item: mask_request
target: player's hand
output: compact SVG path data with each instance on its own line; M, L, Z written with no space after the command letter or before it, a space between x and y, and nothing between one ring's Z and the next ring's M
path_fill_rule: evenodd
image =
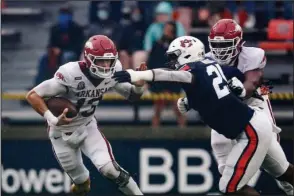
M68 108L65 108L63 112L60 116L57 117L58 119L56 126L64 125L69 124L72 120L72 118L67 118L66 115L68 111Z
M136 68L136 71L143 71L147 70L147 67L146 62L142 62L139 67ZM143 87L144 86L146 82L142 80L138 81L133 83L133 84L138 87Z
M142 79L138 77L136 73L137 72L131 69L127 69L129 70L115 72L112 77L116 81L120 83L129 82L129 83L133 83L137 82Z
M178 110L181 111L179 112L183 114L189 111L190 110L188 102L188 100L185 96L184 98L179 98L177 102L177 104Z
M261 95L268 95L272 93L272 89L274 88L273 83L269 80L263 80L261 85L260 87Z
M230 88L233 93L239 97L244 98L246 95L246 89L245 89L243 84L238 78L234 77L232 79L228 81L229 88Z

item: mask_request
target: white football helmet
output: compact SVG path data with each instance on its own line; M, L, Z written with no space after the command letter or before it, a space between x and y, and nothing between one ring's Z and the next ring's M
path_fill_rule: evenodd
M169 60L168 64L174 68L174 69L178 69L180 68L187 63L195 62L203 60L205 57L205 53L204 44L198 39L194 37L190 36L181 36L172 41L166 53Z

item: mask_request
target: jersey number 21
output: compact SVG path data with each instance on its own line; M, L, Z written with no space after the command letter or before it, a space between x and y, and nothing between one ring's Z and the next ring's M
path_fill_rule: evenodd
M230 91L226 85L224 81L226 81L225 77L222 71L222 70L218 64L213 64L215 65L209 65L206 70L209 76L214 76L213 81L213 86L218 98L219 99L220 99L226 96L230 93Z

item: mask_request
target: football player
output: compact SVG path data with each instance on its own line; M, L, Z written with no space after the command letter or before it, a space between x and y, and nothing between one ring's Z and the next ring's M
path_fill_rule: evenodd
M255 106L261 108L271 121L273 128L273 139L262 166L270 175L277 179L277 182L286 194L293 195L293 176L294 170L293 165L288 162L284 152L279 142L280 138L279 133L281 130L276 124L268 94L269 90L266 86L259 88L263 75L263 70L266 64L266 59L264 50L254 47L247 47L243 46L244 42L242 29L233 19L221 19L212 27L208 38L210 50L212 50L206 54L207 57L211 57L222 66L230 66L238 68L245 76L244 89L238 90L231 89L244 100L244 102L250 106ZM220 174L223 173L227 158L236 141L228 139L223 135L212 129L211 132L211 144L215 157L217 161ZM187 98L182 98L178 100L178 108L183 113L187 112L188 107ZM255 97L254 93L256 89L261 97L262 98ZM231 84L234 86L236 78L234 78Z
M218 132L228 138L236 140L236 144L231 149L228 155L226 164L223 171L219 184L220 191L227 194L249 194L260 195L254 188L247 186L248 182L258 170L262 163L272 141L273 135L268 133L272 132L272 124L265 113L258 107L248 106L241 101L238 97L229 90L227 79L222 68L213 59L205 57L204 45L201 41L194 37L188 36L184 36L176 39L171 43L167 51L170 63L177 70L171 70L155 69L144 71L139 71L129 70L116 72L113 77L120 82L135 82L140 80L149 81L160 81L179 82L184 84L182 86L186 93L189 107L199 112L202 119L206 124ZM237 68L231 67L227 71L241 72ZM242 86L241 82L237 83Z
M115 160L110 144L97 125L94 115L96 107L102 99L104 93L111 89L115 90L129 100L139 99L143 92L143 83L140 82L133 85L129 83L120 84L110 77L114 72L122 70L122 66L118 58L118 52L112 40L105 36L101 35L95 35L88 40L85 44L84 53L84 60L77 62L70 62L61 66L57 71L52 79L45 81L34 88L27 94L26 99L36 111L47 120L48 124L49 137L52 144L54 153L61 166L70 177L73 183L71 191L78 195L86 195L90 190L89 172L83 163L82 152L89 158L103 176L109 179L118 186L118 189L126 195L142 195L142 193L129 173L119 166ZM44 98L48 98L58 96L66 98L75 104L79 114L73 118L67 118L66 114L68 111L67 107L60 116L54 116L45 103ZM140 70L145 70L146 66L142 65Z

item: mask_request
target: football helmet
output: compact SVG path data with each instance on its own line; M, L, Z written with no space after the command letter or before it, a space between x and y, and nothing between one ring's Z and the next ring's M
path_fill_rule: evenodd
M204 59L205 52L204 45L200 40L194 37L190 36L182 36L177 38L171 42L167 51L166 54L168 58L168 65L177 70L187 63L195 62Z
M112 40L107 37L108 36L100 35L97 35L90 37L88 41L85 43L84 54L84 58L91 74L92 76L100 78L107 78L111 77L115 70L115 65L118 58L118 53L115 45Z
M242 41L243 33L242 29L239 24L237 24L234 20L230 19L221 19L212 27L209 36L208 35L209 46L213 57L219 64L224 65L229 65L234 58L235 57L239 54L241 47L242 46L244 42Z

